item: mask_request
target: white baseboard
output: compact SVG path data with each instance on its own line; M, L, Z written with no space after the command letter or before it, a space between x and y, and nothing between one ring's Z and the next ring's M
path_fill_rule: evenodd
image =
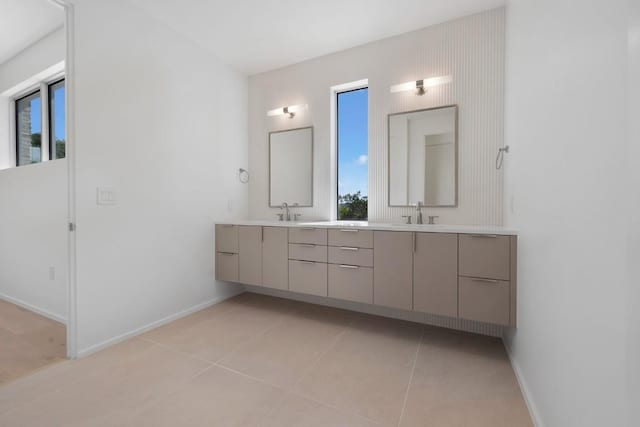
M44 309L42 309L33 305L18 299L9 296L4 294L0 294L0 299L4 300L40 315L55 321L66 325L66 317L60 315Z
M513 356L511 348L503 338L503 343L521 391L529 412L530 416L535 427L544 427L543 423L536 405L525 378L519 365Z
M178 312L171 315L125 333L109 339L81 350L78 353L78 358L82 358L88 356L101 350L131 338L163 325L187 316L196 312L204 309L245 292L244 287L239 287L229 292L207 301Z

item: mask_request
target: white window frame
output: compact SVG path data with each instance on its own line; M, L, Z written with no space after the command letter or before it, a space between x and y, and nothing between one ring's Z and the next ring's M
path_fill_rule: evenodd
M49 161L49 116L48 112L49 104L49 85L63 78L66 80L65 71L65 62L62 61L38 74L14 86L0 95L5 96L9 99L8 117L9 123L9 161L10 167L18 167L16 150L17 144L16 112L15 108L17 100L33 92L39 91L41 100L41 111L42 123L41 138L42 142L41 151L41 163Z

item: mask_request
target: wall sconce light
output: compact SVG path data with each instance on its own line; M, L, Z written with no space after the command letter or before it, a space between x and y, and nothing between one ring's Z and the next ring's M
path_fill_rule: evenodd
M427 78L415 81L394 85L390 87L390 92L395 93L405 91L415 90L417 95L424 95L427 91L429 89L427 88L449 83L453 80L451 76L441 76L437 77Z
M287 114L289 115L289 118L293 118L295 115L295 113L300 111L305 106L301 105L292 105L294 106L289 106L281 107L276 109L270 110L267 112L267 116L277 116Z

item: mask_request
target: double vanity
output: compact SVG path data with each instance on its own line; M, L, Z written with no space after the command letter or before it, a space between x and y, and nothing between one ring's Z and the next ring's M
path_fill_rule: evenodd
M515 233L500 228L432 225L403 225L361 222L311 222L240 221L216 224L216 279L226 281L367 304L514 327L516 323L516 269L517 237Z

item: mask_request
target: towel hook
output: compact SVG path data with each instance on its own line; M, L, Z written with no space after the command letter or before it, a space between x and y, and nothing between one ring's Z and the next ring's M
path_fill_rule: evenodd
M239 178L240 182L244 184L248 183L250 179L250 175L248 171L247 170L243 168L239 168Z
M508 145L501 148L499 148L498 153L496 159L496 170L500 170L502 166L504 161L504 155L505 153L509 153L509 147Z

